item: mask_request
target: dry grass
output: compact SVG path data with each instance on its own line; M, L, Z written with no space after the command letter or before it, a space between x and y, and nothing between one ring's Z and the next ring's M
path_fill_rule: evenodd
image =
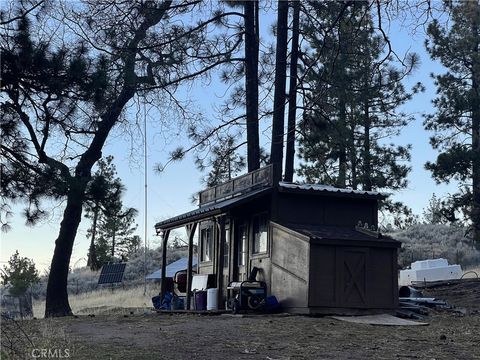
M67 358L79 351L82 347L76 346L70 337L66 334L64 326L59 326L50 319L45 319L41 322L35 321L22 321L9 318L2 318L2 343L0 347L0 358L5 360L16 359L28 359L41 357L56 358Z
M74 314L84 315L89 314L109 314L128 313L132 311L136 313L144 311L152 307L151 298L158 294L159 289L155 288L147 288L147 293L145 296L143 285L125 290L121 289L110 290L112 289L105 289L69 296L70 304ZM45 301L34 301L33 306L33 312L35 317L43 319L45 307ZM480 277L480 266L476 265L475 267L467 267L463 269L466 278L472 278L476 277L475 272Z
M151 298L158 294L158 290L147 288L147 292L145 296L143 286L139 286L131 289L116 289L113 291L110 289L103 289L91 292L74 295L69 296L70 305L74 314L94 314L117 313L122 309L138 312L141 308L145 310L152 307L152 303ZM43 318L45 307L45 301L34 301L33 308L34 317Z

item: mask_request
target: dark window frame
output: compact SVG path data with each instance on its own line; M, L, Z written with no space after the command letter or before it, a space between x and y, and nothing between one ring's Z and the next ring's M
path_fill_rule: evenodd
M208 222L201 225L199 233L200 239L200 263L209 263L213 262L214 256L214 225L212 222ZM210 234L209 241L205 241L204 233ZM208 256L210 257L206 260L207 253L207 249L209 249ZM207 248L207 243L209 245Z
M269 221L270 220L268 212L263 212L252 215L251 220L252 233L251 238L251 257L265 257L269 255L270 245L270 237L271 239ZM256 242L256 238L255 219L260 219L258 218L264 217L265 221L266 231L266 235L265 250L256 252L255 249Z
M236 240L240 243L240 238L239 233L242 226L245 230L245 235L242 241L242 247L238 242L236 245L236 257L235 266L237 267L246 266L248 259L248 246L250 229L249 228L249 222L245 219L240 221L240 222L236 227ZM242 263L240 263L240 259L243 259Z
M223 257L224 255L223 264L223 268L225 269L229 268L230 262L230 246L231 228L229 223L228 222L225 226L225 240L224 244L222 244L224 252Z

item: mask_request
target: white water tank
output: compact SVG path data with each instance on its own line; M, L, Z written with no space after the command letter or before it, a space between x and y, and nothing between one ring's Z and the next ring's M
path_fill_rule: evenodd
M430 259L418 261L413 262L411 265L411 269L414 270L419 270L432 269L434 268L449 267L447 259L439 258L437 259Z
M462 270L460 265L449 265L446 259L439 258L441 259L432 259L417 261L411 264L411 270L401 270L400 272L399 285L404 286L412 285L412 282L421 281L432 281L458 279L462 277Z
M208 289L207 290L207 310L218 310L218 299L217 295L218 293L218 289L216 288L210 288Z

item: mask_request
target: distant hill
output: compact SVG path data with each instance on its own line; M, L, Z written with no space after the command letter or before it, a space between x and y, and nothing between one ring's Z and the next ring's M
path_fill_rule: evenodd
M445 225L419 224L404 230L387 234L403 243L399 255L399 264L404 267L408 266L414 261L441 257L446 259L452 264L459 264L464 267L470 265L476 265L480 264L480 253L473 246L472 239L465 236L466 228Z

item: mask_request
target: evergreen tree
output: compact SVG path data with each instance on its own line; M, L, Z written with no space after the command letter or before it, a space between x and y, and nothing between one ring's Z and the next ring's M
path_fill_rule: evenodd
M278 1L277 15L276 40L275 73L275 85L273 103L273 111L271 137L271 150L270 155L273 168L273 182L277 183L282 180L283 167L284 131L285 106L286 94L287 49L288 47L288 1Z
M119 239L116 246L117 256L123 261L128 261L132 255L136 253L140 249L141 241L140 236L136 235L128 236Z
M245 104L247 128L247 166L249 172L258 169L260 165L259 125L258 103L259 99L259 80L258 76L259 66L259 43L260 39L259 32L259 0L249 0L244 2L245 43Z
M410 55L404 69L398 70L392 65L393 59L383 55L386 45L382 37L375 34L367 2L355 2L346 7L343 2L331 2L321 3L311 2L310 6L318 18L324 19L326 32L319 31L318 27L305 20L302 25L302 31L312 50L304 58L305 105L304 119L301 125L300 156L306 161L300 167L299 173L309 182L315 182L356 189L371 190L384 188L399 189L406 186L406 178L410 168L406 163L410 159L409 146L400 146L385 143L383 139L394 135L412 119L397 109L411 98L412 94L422 89L419 83L408 93L400 81L415 68L418 61L416 55Z
M213 146L211 150L211 156L205 160L197 156L196 163L197 167L201 172L208 168L211 169L210 170L204 181L208 187L216 186L229 180L238 175L245 169L246 165L245 158L237 153L236 151L239 146L235 141L235 137L230 135L221 136L218 145Z
M137 226L135 223L135 218L138 212L135 208L124 208L121 198L122 193L120 191L116 196L110 199L105 205L106 205L101 217L99 219L97 227L97 231L100 242L106 242L108 245L108 255L100 253L106 246L96 247L96 252L100 258L106 258L109 256L111 260L118 258L127 258L129 253L124 250L132 247L128 244L132 241L137 241L133 238L133 234L136 230Z
M298 69L299 43L300 1L293 1L292 4L293 11L292 16L291 45L290 62L289 76L288 113L287 135L285 159L285 171L284 180L288 182L293 182L295 151L296 120L297 100L297 85L298 81L297 77Z
M111 254L112 250L106 250L104 245L96 245L97 235L103 236L99 229L105 221L105 217L110 216L113 208L117 211L118 204L121 203L121 197L125 189L119 177L117 177L116 167L113 163L113 156L109 156L98 161L98 169L94 174L87 190L85 205L85 217L92 221L91 227L87 231L87 238L90 238L90 243L87 264L92 270L98 270L105 261L114 260L106 255ZM97 240L105 243L105 238Z
M476 1L450 1L445 3L451 14L451 24L443 25L435 19L427 28L428 38L426 47L432 58L441 62L448 70L445 74L433 75L437 88L437 97L433 102L437 112L426 117L424 124L426 129L435 132L430 141L433 147L440 152L435 162L428 162L425 166L438 183L455 180L460 183L460 191L451 198L449 203L450 215L453 219L457 218L454 212L460 210L471 225L472 233L477 249L480 249L480 4Z
M81 222L87 187L92 178L92 168L102 155L102 150L113 129L120 124L129 125L127 107L137 95L155 101L160 98L163 106L182 111L184 108L175 95L180 84L199 78L217 66L229 61L236 51L241 35L217 28L218 22L235 14L216 11L217 6L205 5L194 0L185 0L178 4L171 1L133 1L121 2L84 0L79 2L55 2L55 6L47 6L42 14L35 10L29 11L22 2L13 1L0 12L2 65L1 107L2 115L1 127L2 201L26 200L29 206L25 214L31 223L45 214L41 207L41 197L65 200L63 217L55 244L47 287L45 316L63 316L72 314L68 299L67 284L69 264L78 227ZM186 24L185 19L194 10L197 21ZM45 36L46 26L57 29Z
M427 207L423 211L423 215L424 221L428 224L444 224L444 207L441 200L436 197L435 192L431 198Z
M25 257L20 257L18 250L10 258L7 265L3 267L1 275L3 285L11 284L10 294L17 296L24 295L28 288L32 285L38 282L39 280L38 272L33 261Z

